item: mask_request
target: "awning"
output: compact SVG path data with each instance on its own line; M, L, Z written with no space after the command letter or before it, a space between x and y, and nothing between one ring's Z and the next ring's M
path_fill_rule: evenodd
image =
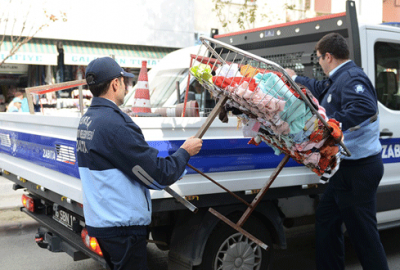
M21 46L16 53L5 61L5 63L16 64L21 64L44 65L57 65L57 59L58 53L56 43L57 41L53 40L43 39L32 39L27 43ZM12 44L9 37L6 37L0 49L0 61L1 61L10 54L9 53L12 48Z
M140 68L142 61L147 61L147 68L156 65L165 55L177 49L171 48L153 47L134 45L108 44L102 43L83 42L75 41L63 41L64 55L64 64L69 65L88 65L90 61L99 57L109 56L114 57L117 62L123 67Z

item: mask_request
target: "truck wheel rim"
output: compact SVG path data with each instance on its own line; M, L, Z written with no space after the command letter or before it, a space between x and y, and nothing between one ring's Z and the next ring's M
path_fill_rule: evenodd
M262 251L260 247L255 243L246 237L239 233L237 233L232 235L223 242L218 250L214 264L214 269L217 270L229 269L246 270L259 270L261 266L262 258Z

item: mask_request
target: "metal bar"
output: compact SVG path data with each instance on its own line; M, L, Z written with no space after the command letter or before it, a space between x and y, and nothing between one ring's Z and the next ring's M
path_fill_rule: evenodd
M214 107L210 114L207 118L205 122L198 131L195 136L197 138L202 138L218 114L219 114L220 110L224 105L228 99L227 95L220 98L220 99L216 106Z
M224 64L226 64L225 59L224 59L221 57L220 56L214 49L210 44L203 42L203 45L208 48L211 53L220 61ZM210 43L212 42L211 40L213 39L209 39ZM230 52L229 50L228 54Z
M305 102L310 109L318 118L324 125L325 127L330 128L330 125L323 118L313 106L310 101L306 98L305 94L302 92L300 88L280 65L266 59L250 53L217 40L211 38L205 37L200 37L200 39L205 46L208 47L210 46L205 41L212 43L217 44L231 51L234 51L243 55L244 56L254 60L259 61L265 64L269 65L273 67L277 70L282 73L289 83L296 91L300 95L301 99ZM344 150L346 156L351 156L350 152L341 140L340 144ZM216 50L210 48L214 51Z
M251 204L251 207L247 208L247 209L240 219L236 224L237 226L241 227L259 203L271 185L290 158L290 156L286 154L285 156L280 163L276 168L265 185L264 186L253 200Z
M198 208L192 204L169 187L165 187L164 190L172 196L178 201L181 203L191 211L197 214Z
M252 207L249 203L223 186L214 180L210 177L205 174L191 165L189 164L187 164L187 166L195 171L204 177L208 179L215 184L224 190L237 199L249 207Z
M27 91L28 89L31 93L42 94L50 92L54 92L57 91L71 88L76 87L83 85L86 85L86 79L80 79L82 80L78 80L66 82L50 85L37 86L35 87L26 88Z
M34 108L32 96L30 91L29 88L27 88L25 89L26 97L28 102L29 110L30 114L34 114L35 112L34 113Z
M216 59L207 57L206 56L202 56L191 54L191 59L193 59L203 64L207 64L205 63L209 62L214 65L217 64L221 64L221 62Z
M176 88L177 100L177 104L181 103L180 102L180 94L179 81L176 81Z
M182 117L185 117L186 112L186 108L189 91L190 81L190 72L188 72L187 86L185 94L183 110L182 115ZM193 62L191 57L190 62L189 70L191 69ZM179 102L176 103L179 104Z
M255 55L232 46L214 39L206 37L200 37L200 40L206 40L213 43L217 44L230 50L241 54L246 57L250 58L254 60L259 61L272 66L278 69L278 70L283 68L274 62L270 61L266 59ZM203 42L204 45L208 46ZM224 62L225 64L225 59Z
M232 222L224 216L212 208L209 208L209 212L210 212L218 218L234 229L241 233L248 238L265 250L267 250L269 249L268 245L267 245L260 240L255 237L243 229Z
M79 106L80 108L81 118L84 114L84 110L83 95L83 91L82 86L79 86Z
M81 84L78 88L79 90L79 105L81 114L81 118L84 114L84 110L83 95L83 89ZM81 80L82 80L82 73L80 67L77 68L79 68L78 75L78 79Z

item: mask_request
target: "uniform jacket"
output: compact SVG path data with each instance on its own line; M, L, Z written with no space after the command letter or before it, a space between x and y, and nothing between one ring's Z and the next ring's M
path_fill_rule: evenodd
M77 138L77 155L80 177L82 181L84 213L85 220L89 235L97 237L112 237L127 233L145 233L145 228L151 221L151 201L149 189L162 189L178 180L183 173L190 156L186 150L180 148L173 154L165 158L157 156L158 150L149 146L145 140L140 128L110 100L102 98L94 97L91 106L81 119L79 124Z
M381 145L379 141L379 121L377 99L376 92L370 80L360 67L357 66L353 61L349 61L342 66L327 80L319 81L305 77L299 76L295 77L295 82L302 84L307 87L318 100L321 106L325 107L327 116L335 119L342 123L342 129L344 132L344 142L352 154L352 157L343 157L346 159L358 159L378 154L381 150Z

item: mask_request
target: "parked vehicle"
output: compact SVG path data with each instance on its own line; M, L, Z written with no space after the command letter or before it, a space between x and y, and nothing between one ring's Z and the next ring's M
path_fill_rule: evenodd
M169 268L174 270L185 269L217 269L228 268L233 263L245 265L250 269L267 269L274 254L274 249L286 248L285 227L289 227L312 223L319 196L325 188L314 173L291 160L285 167L242 228L269 245L270 249L266 251L219 220L208 211L209 206L236 222L247 207L210 181L190 169L184 178L170 187L199 208L198 213L192 213L164 191L151 191L153 210L150 241L155 242L160 249L169 250ZM351 49L351 58L363 68L377 88L381 118L381 132L382 154L385 165L385 173L378 191L378 222L381 229L400 225L400 176L398 168L400 161L400 91L398 87L400 68L400 28L382 25L357 25L354 1L347 1L347 12L312 19L217 36L216 39L276 62L282 66L294 69L298 74L318 78L324 77L316 57L314 45L325 34L333 31L341 33L347 40ZM95 240L87 236L82 206L82 192L76 160L76 138L79 116L40 115L0 113L0 166L3 176L15 182L14 189L26 188L23 211L38 221L41 225L35 238L39 246L54 252L66 252L76 260L93 258L106 266ZM199 47L192 47L173 52L167 56L148 73L153 112L158 108L176 109L183 100L189 79L190 99L198 101L200 113L198 117L135 117L134 121L141 127L146 140L164 156L176 150L186 138L195 134L205 121L208 113L215 103L210 95L200 89L196 90L195 79L187 77L191 54L197 55ZM247 144L250 138L244 138L236 117L231 116L227 124L215 120L203 138L203 147L200 153L192 158L189 163L214 179L250 203L283 157L275 156L273 150L265 144L257 146ZM133 104L134 92L128 94L123 107L128 110ZM178 95L176 84L177 80L179 84Z

